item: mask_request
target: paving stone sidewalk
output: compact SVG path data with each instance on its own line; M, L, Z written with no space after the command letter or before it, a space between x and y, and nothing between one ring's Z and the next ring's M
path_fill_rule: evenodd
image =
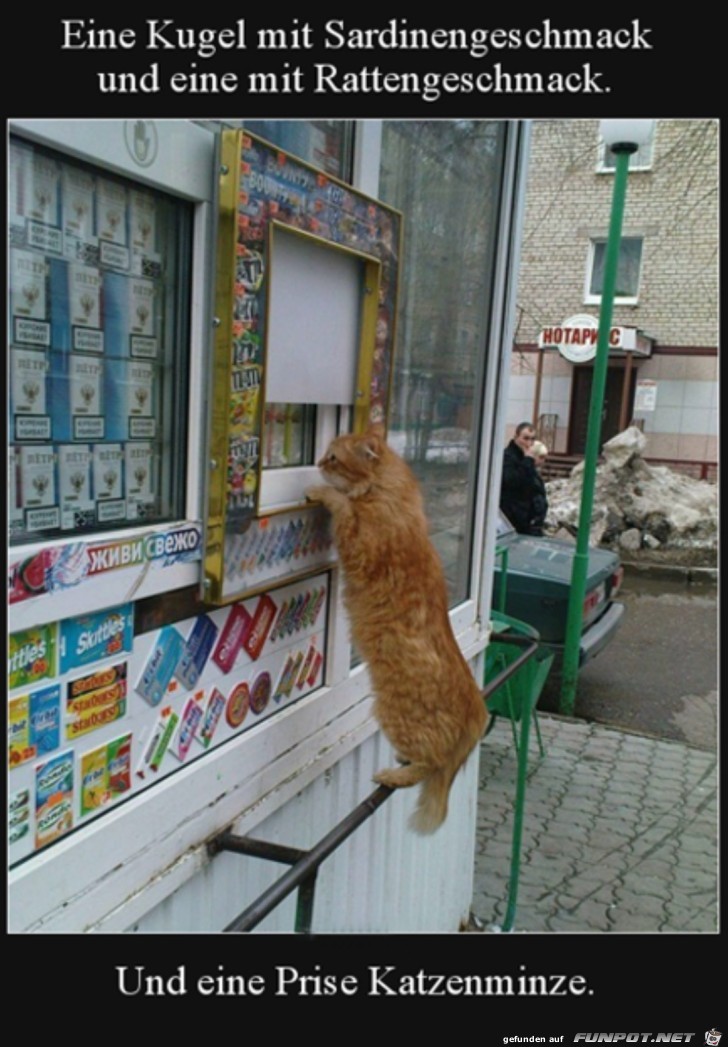
M714 932L718 931L717 881L717 755L684 744L629 733L606 726L539 713L545 755L540 761L535 731L531 731L529 777L526 792L519 890L513 932ZM472 913L486 932L499 932L506 910L517 764L510 723L500 718L482 744L474 890Z

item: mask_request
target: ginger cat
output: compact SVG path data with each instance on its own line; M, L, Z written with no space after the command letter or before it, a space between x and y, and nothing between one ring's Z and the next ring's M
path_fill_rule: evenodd
M363 435L345 435L334 439L318 466L328 485L309 488L307 498L319 501L332 513L335 538L345 577L344 597L351 622L353 640L369 667L375 694L375 714L403 766L382 770L373 777L376 781L393 788L423 784L410 827L423 834L435 831L446 818L451 782L484 732L488 717L484 700L453 635L448 615L446 586L440 559L430 540L419 485L406 463L387 446L383 430L376 426Z

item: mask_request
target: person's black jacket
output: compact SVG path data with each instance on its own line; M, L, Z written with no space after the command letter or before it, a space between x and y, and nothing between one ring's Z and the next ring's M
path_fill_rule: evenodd
M533 501L535 495L542 493L544 500L544 518L545 516L545 489L541 478L536 469L534 459L526 454L512 439L505 449L501 484L500 507L519 534L534 534L532 522L535 515ZM537 527L536 533L540 533L541 528Z
M537 468L535 469L534 487L534 491L531 503L531 515L529 523L529 534L542 535L545 521L548 509L548 503L544 481Z

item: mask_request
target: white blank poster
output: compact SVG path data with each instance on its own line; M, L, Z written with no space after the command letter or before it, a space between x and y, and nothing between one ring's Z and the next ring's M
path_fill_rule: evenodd
M276 226L271 239L266 370L266 398L267 402L329 404L351 404L354 400L360 333L361 297L364 284L364 260L321 241L317 241Z

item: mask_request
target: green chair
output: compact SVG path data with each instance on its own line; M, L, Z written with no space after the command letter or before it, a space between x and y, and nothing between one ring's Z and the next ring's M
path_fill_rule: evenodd
M486 734L490 731L498 714L510 719L518 765L514 814L510 876L507 908L502 930L510 931L514 924L520 868L520 858L528 765L529 729L532 719L535 726L541 759L544 752L536 711L537 703L553 662L554 653L539 645L534 653L487 698L487 706L491 716ZM506 615L500 611L491 611L491 637L486 650L484 680L486 686L520 657L528 643L539 643L539 633L530 626Z

